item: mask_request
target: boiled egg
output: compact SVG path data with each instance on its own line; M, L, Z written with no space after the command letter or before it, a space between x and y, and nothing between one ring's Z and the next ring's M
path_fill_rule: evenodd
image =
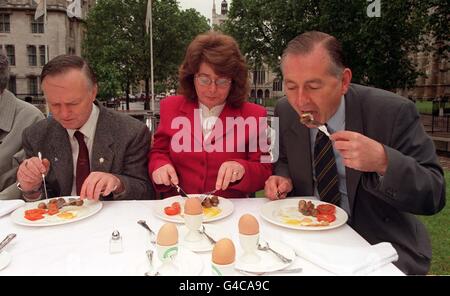
M220 239L214 246L212 253L212 261L216 264L223 265L227 265L233 263L235 260L235 253L236 255L234 243L230 239L226 238L222 239Z
M238 224L239 232L240 234L247 235L254 235L259 233L259 224L257 220L253 215L249 214L245 214L241 216L241 217Z
M199 215L203 213L203 208L199 199L193 197L191 198L186 199L184 207L184 213L188 215Z
M166 223L159 229L157 237L157 244L163 246L169 246L177 244L178 240L178 231L176 225L172 223Z

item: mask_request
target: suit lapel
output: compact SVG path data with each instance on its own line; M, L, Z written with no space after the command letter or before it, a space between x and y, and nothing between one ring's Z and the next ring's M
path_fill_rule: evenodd
M185 116L189 121L191 125L190 129L192 136L193 140L198 142L201 145L203 145L203 135L202 131L200 117L198 116L197 118L194 116L199 114L195 113L194 112L194 111L199 109L199 107L198 102L195 102L190 100L186 98L180 109L180 112L181 116ZM198 126L195 125L195 119L198 123Z
M240 109L235 109L231 108L227 103L224 107L224 108L220 114L218 119L222 124L222 130L217 129L215 128L219 125L215 124L215 125L212 132L208 138L214 136L216 142L223 138L223 139L227 139L226 136L228 133L232 133L235 126L234 124L227 125L226 121L228 117L229 118L235 118L241 116L242 116Z
M91 163L91 171L110 172L114 158L114 152L111 147L114 142L114 137L111 131L110 124L113 120L108 114L106 109L100 106L99 105L99 110L100 110L96 128L93 146L92 156Z
M362 110L360 102L357 98L357 93L351 86L345 96L345 111L346 123L345 130L352 131L364 134L364 131L362 117ZM346 167L346 179L347 191L349 202L350 212L351 216L352 216L356 195L356 191L359 184L362 173L359 171Z
M54 120L51 121L48 135L53 139L49 143L50 150L48 155L42 155L46 158L48 158L51 164L51 171L53 171L56 179L60 187L60 191L59 194L64 195L70 195L72 189L73 177L73 166L72 151L67 131L58 123Z

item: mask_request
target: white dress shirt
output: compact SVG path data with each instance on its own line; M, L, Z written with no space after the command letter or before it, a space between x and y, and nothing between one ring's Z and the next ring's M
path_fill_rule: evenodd
M225 106L225 103L220 105L218 105L210 109L205 105L199 102L200 112L200 117L203 134L204 139L207 139L211 133L215 123Z

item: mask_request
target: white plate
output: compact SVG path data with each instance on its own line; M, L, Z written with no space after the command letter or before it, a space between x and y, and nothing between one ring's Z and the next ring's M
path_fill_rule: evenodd
M300 197L298 198L290 198L268 202L261 207L261 214L264 219L272 223L286 228L304 230L312 231L333 229L341 226L345 224L348 218L347 213L342 209L336 206L336 220L325 226L310 226L298 225L301 219L305 218L309 218L313 220L313 222L317 222L316 217L302 215L298 210L298 204L299 200L309 200L316 206L322 204L329 204L318 200L309 199L312 197ZM288 219L291 223L287 223Z
M200 275L203 269L203 261L201 257L190 250L182 246L179 246L178 253L173 263L176 268L161 268L162 264L157 255L155 250L153 258L153 264L154 270L152 271L158 270L162 276L171 276L190 275L188 276ZM142 275L150 269L149 265L146 260L144 264L140 264L138 267L138 274ZM144 260L148 258L142 259Z
M293 263L285 263L280 260L277 256L270 251L264 251L256 250L256 254L262 259L257 263L248 263L242 262L242 251L238 254L237 259L235 264L235 268L244 270L250 272L270 272L277 271L283 269L287 267ZM267 240L268 243L273 250L294 261L296 256L293 249L278 241L272 240Z
M167 198L160 201L153 208L156 216L166 221L177 223L184 223L184 220L182 214L170 216L164 213L164 207L170 206L174 202L179 202L183 213L185 198L178 196L172 196L174 197ZM210 222L222 219L232 214L234 207L233 203L229 200L225 198L219 197L219 203L217 207L222 211L218 215L211 217L204 215L203 222ZM187 196L194 197L201 196L199 194L190 194Z
M202 234L202 240L195 242L189 242L184 239L189 230L185 225L178 226L179 238L179 244L189 249L194 252L205 252L212 251L213 246L209 240ZM206 233L212 237L213 239L217 241L221 239L226 237L230 237L223 227L219 227L211 224L206 224L208 225L204 225Z
M67 206L60 209L60 213L69 211L74 213L77 215L72 219L65 219L61 218L56 215L51 216L49 215L44 215L44 218L39 220L33 221L28 220L24 216L25 211L29 209L33 209L37 207L40 202L47 202L52 199L46 200L40 200L35 202L27 203L22 207L15 210L10 216L13 222L20 225L27 226L51 226L65 224L75 222L89 217L95 214L102 209L102 201L94 201L85 199L83 205L79 207L77 206ZM79 196L64 196L66 201L70 198L79 198Z
M11 260L11 255L5 251L0 251L0 270L1 270L8 266Z

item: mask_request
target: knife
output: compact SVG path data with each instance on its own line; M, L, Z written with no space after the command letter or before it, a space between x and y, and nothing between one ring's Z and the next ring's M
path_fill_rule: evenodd
M43 183L44 187L45 199L48 199L48 196L46 186L45 176L46 175L42 174ZM38 152L38 157L42 162L42 156L41 152Z
M182 189L179 185L173 184L173 185L176 189L178 193L182 196L186 198L190 198L189 197Z

